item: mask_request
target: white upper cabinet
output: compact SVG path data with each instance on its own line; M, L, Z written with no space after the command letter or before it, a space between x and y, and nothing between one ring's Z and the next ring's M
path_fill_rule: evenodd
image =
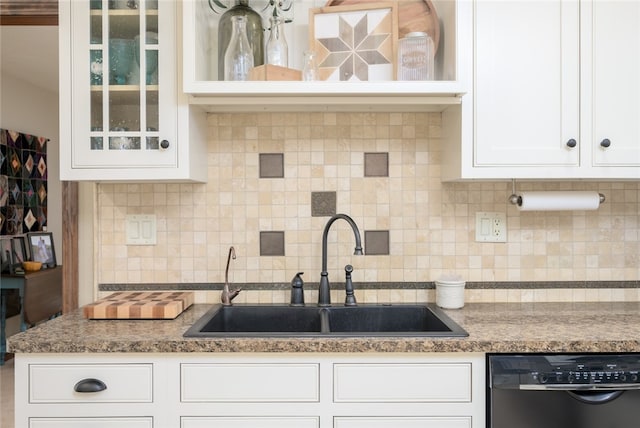
M628 171L636 178L640 178L640 87L640 1L608 1L600 0L593 2L585 2L582 6L583 12L582 27L585 31L582 35L583 56L585 61L581 78L583 82L582 141L588 148L592 163L602 176L617 175L619 171Z
M474 136L476 141L475 162L476 166L497 166L578 165L579 159L577 145L579 134L579 12L578 2L536 1L491 1L479 0L476 6L475 22L478 29L475 40Z
M203 181L206 177L206 165L201 162L205 141L198 133L204 129L204 116L191 111L184 95L178 90L178 7L175 1L169 0L94 0L59 2L60 37L60 86L61 180L117 181L122 180Z
M443 106L460 103L460 95L467 91L464 75L468 67L462 63L470 58L470 52L461 41L471 37L471 3L467 1L443 0L400 0L393 2L398 11L398 29L400 39L409 31L437 29L439 41L435 61L435 80L423 81L398 81L393 78L378 80L353 79L349 81L321 80L309 82L290 77L280 80L222 81L218 79L218 23L224 10L208 0L183 0L184 54L183 69L184 91L192 96L191 103L202 106L209 111L232 111L272 109L299 109L301 105L322 110L346 108L379 109L442 110ZM301 72L303 65L304 52L310 50L310 10L333 3L359 10L373 8L377 3L355 0L294 0L292 9L283 14L291 21L284 24L289 56L288 68ZM266 42L269 35L269 16L272 12L267 0L249 0L249 6L262 14ZM395 54L392 59L395 64Z
M472 91L463 97L461 106L453 106L443 112L444 140L443 180L470 179L570 179L593 178L627 179L640 178L640 3L636 2L600 0L507 1L475 0L473 10L473 52Z

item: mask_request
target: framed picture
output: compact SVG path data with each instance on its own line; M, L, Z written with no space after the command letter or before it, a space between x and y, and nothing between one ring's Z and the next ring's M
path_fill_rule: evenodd
M24 260L27 261L32 260L31 257L31 250L28 239L27 235L25 234L26 235L22 235L24 250L24 256L25 256Z
M31 260L42 262L43 267L51 268L56 266L56 262L55 251L53 241L53 236L51 232L33 232L27 234L28 242L31 251Z
M13 273L12 244L12 236L0 236L0 273Z
M13 237L11 241L12 249L12 255L14 268L21 268L24 261L28 260L26 250L25 244L25 240L23 236L19 236L17 237Z
M321 80L340 81L390 81L396 78L396 50L398 35L398 14L396 2L376 2L370 3L327 7L311 9L309 26L310 36L310 49L316 52L318 59L318 67Z

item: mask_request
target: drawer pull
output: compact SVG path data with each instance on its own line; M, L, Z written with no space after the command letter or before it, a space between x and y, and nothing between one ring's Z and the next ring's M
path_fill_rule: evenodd
M102 391L107 389L106 384L100 380L92 378L87 378L89 379L84 379L78 382L74 387L74 391L81 393L93 393Z
M571 139L567 141L566 146L569 148L575 148L577 145L577 141L575 139Z

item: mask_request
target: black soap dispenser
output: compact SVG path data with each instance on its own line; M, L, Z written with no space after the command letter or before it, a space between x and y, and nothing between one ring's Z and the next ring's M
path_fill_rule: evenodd
M291 295L290 306L305 306L304 297L304 292L303 287L304 283L301 277L305 272L299 272L294 277L291 282Z

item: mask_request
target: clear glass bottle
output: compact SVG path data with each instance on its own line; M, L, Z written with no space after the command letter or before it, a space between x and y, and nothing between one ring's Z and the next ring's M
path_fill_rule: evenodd
M275 16L270 17L270 36L267 42L266 49L266 59L268 64L276 65L284 67L288 67L288 46L284 32L284 21L281 17Z
M230 42L224 56L224 80L229 81L243 81L248 79L249 70L254 67L254 61L253 52L247 36L246 30L247 18L242 15L236 15L231 18L233 30Z
M312 81L319 80L319 73L317 61L317 57L314 51L305 51L304 54L302 76L302 81Z
M412 32L407 34L405 38L399 40L398 45L398 61L397 80L406 80L410 81L421 80L434 80L434 53L435 53L433 41L427 33L421 32Z
M248 0L235 0L234 6L227 10L220 18L218 26L218 80L224 80L225 71L225 56L226 50L230 42L233 30L231 21L233 16L245 16L247 20L246 27L247 38L253 51L253 62L255 67L264 64L264 29L261 15L250 7Z

